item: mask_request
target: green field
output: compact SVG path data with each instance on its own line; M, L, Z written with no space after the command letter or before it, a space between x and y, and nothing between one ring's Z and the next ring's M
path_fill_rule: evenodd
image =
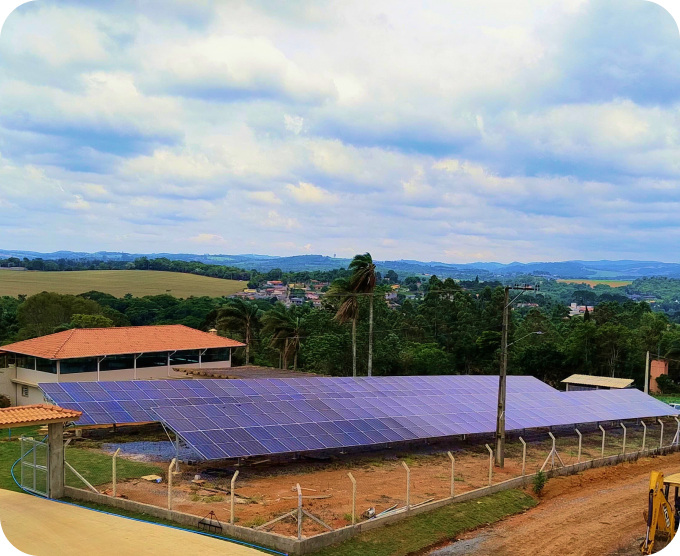
M599 279L558 279L557 282L572 284L586 284L592 287L599 285L608 285L613 288L622 287L629 285L633 282L629 280L621 280Z
M179 298L185 298L191 296L204 296L217 297L230 295L246 288L246 282L207 277L191 274L171 272L139 270L119 270L65 271L53 272L0 270L0 296L16 296L20 294L31 295L45 291L75 295L94 290L121 297L128 293L138 297L147 295L170 294Z

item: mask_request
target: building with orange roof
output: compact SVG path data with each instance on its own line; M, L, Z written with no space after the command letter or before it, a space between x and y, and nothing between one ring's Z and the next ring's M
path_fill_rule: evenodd
M41 403L45 400L37 383L53 382L112 381L176 377L185 377L184 373L173 371L172 366L226 368L231 367L231 349L245 345L237 341L217 335L216 331L204 332L181 325L161 325L156 326L74 329L11 344L0 347L0 393L9 397L13 405L24 405Z

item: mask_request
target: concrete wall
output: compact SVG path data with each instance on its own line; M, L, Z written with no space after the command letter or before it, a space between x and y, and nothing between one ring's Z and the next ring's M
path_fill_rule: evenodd
M345 541L363 532L380 527L399 522L412 516L427 512L452 504L476 499L499 492L530 485L536 474L528 474L457 495L453 497L436 501L413 508L408 512L404 509L380 518L373 519L301 540L276 534L259 531L244 527L222 523L223 533L236 539L271 548L291 554L303 555L312 553L325 547ZM146 513L155 517L169 520L185 526L197 527L199 517L127 500L107 496L66 486L65 496L75 499L106 504L119 508ZM584 462L548 471L547 477L565 476L579 473L587 469L619 464L628 461L635 461L640 457L678 452L680 446L676 445L660 448L650 449L643 452L632 452Z
M16 388L12 380L16 378L16 366L8 366L10 367L0 368L0 394L8 396L12 405L16 405Z
M25 405L42 404L47 403L42 390L35 386L26 386L19 383L14 384L16 395L16 401L15 405ZM22 393L22 387L28 388L28 396L24 397Z
M650 380L649 389L651 393L659 393L660 390L657 384L656 380L659 376L668 374L668 361L664 360L652 360L650 364Z
M57 374L54 374L21 367L17 367L16 378L17 380L34 384L50 382L57 382Z

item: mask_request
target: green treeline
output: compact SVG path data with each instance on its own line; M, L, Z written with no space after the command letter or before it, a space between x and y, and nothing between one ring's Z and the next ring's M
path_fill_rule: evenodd
M329 282L338 278L349 275L349 271L342 269L322 271L284 272L280 269L275 269L262 273L255 270L248 270L238 267L215 264L208 264L196 261L171 260L167 258L160 258L150 259L146 257L140 257L132 261L73 259L44 260L39 258L33 259L12 257L5 259L0 259L0 267L20 266L30 270L51 272L56 271L113 270L150 270L172 272L187 273L216 278L247 281L249 287L256 287L268 280L281 280L285 283L304 282L311 280L325 281Z
M316 309L311 303L287 308L273 300L246 301L223 298L195 297L179 299L169 295L118 298L97 291L75 296L44 292L27 298L0 297L0 345L75 327L180 324L205 330L216 326L220 333L248 343L248 356L251 364L296 367L300 370L338 376L352 375L352 330L354 318L344 321L335 317L345 297L329 295L323 298L322 306ZM357 294L356 333L357 375L367 375L368 366L370 301L373 297L372 375L498 373L503 299L503 287L474 281L462 283L432 277L420 285L416 296L400 299L400 304L390 309L384 297L390 286L378 284L372 294ZM598 302L591 314L571 318L560 293L547 291L537 294L525 294L515 303L526 303L513 309L510 327L510 374L532 375L554 385L572 373L634 378L641 386L646 352L680 355L680 325L673 323L665 313L653 311L648 303L624 299ZM234 354L234 364L245 363L245 348ZM670 375L676 378L679 364L672 362ZM537 330L544 334L530 335Z

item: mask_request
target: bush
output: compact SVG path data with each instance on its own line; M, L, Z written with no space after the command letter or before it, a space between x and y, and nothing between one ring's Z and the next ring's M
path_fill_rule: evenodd
M5 408L10 407L11 403L9 398L8 397L4 395L0 395L0 408Z
M680 392L680 387L667 375L662 375L657 377L656 382L662 394L672 394Z
M545 486L547 482L547 477L543 471L539 471L535 476L533 482L533 491L536 495L540 495Z

